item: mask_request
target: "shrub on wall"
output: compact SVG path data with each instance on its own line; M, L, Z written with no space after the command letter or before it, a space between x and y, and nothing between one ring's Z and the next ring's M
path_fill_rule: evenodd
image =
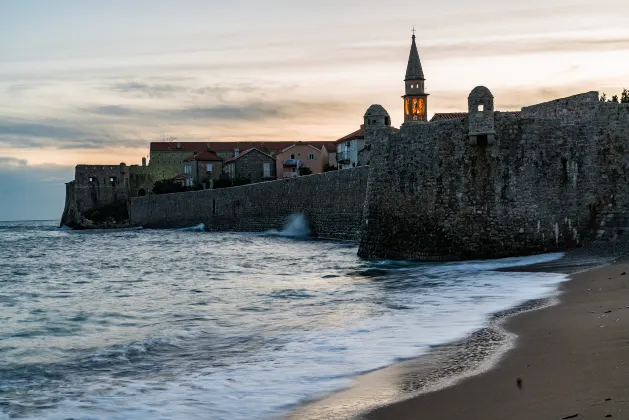
M237 186L249 184L251 183L251 179L249 178L240 177L238 178L233 179L232 184L232 186Z
M161 180L154 183L153 190L153 194L165 194L182 192L186 191L186 187L182 186L180 182L178 182L171 180Z
M299 176L308 175L312 174L312 169L306 166L301 166L303 167L299 167Z
M227 178L221 178L219 179L214 181L213 186L214 189L225 188L230 187L232 186L232 182L231 179Z
M325 164L324 167L323 171L326 172L338 170L338 167L335 165Z

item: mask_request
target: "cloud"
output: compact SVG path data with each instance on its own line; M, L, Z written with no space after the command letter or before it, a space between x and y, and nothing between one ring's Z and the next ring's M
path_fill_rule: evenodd
M330 115L348 109L348 103L337 101L303 101L280 100L267 102L257 101L196 106L179 108L157 109L111 105L98 106L83 108L85 112L99 116L112 117L130 117L143 118L145 122L154 121L184 122L190 120L223 121L257 121L269 119L283 119L315 114L319 115Z
M96 126L86 129L73 125L69 122L64 122L57 120L50 120L46 122L0 119L0 145L12 148L45 148L68 149L102 149L112 147L143 147L147 144L144 140L125 138L112 131Z
M6 157L0 156L0 167L3 166L26 166L28 162L27 161L23 159L19 159L12 157Z
M136 81L129 81L112 84L111 89L114 91L130 94L134 96L142 96L158 98L169 97L178 93L190 91L190 88L171 84L152 84Z

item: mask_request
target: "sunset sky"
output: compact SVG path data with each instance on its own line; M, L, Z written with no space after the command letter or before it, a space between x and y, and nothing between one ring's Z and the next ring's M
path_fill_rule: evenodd
M439 2L354 0L303 2L288 1L138 0L0 0L0 219L60 218L64 197L64 183L73 178L73 166L79 163L136 164L148 153L148 143L169 136L191 141L252 140L334 140L358 128L369 105L379 102L390 112L394 126L401 124L403 83L413 24L426 79L429 112L465 111L467 95L475 85L486 85L495 95L497 109L513 110L529 104L591 90L616 94L629 85L629 0L529 0L525 2L449 0Z

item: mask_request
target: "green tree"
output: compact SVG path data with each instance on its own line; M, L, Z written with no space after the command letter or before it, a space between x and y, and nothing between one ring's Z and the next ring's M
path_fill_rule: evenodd
M618 95L613 95L611 100L610 101L610 102L619 103L619 100Z
M629 103L629 90L627 89L623 89L623 91L621 95L621 103Z
M603 93L600 98L600 102L607 102L607 100L606 93Z
M308 175L312 174L312 169L306 166L302 166L300 167L299 168L299 176Z
M251 179L247 177L238 177L232 180L232 186L237 186L246 185L251 183Z
M186 187L184 187L180 182L170 179L166 180L161 180L156 182L153 187L153 194L165 194L182 192L186 191Z
M323 171L326 172L338 170L338 167L334 165L326 164L325 163Z

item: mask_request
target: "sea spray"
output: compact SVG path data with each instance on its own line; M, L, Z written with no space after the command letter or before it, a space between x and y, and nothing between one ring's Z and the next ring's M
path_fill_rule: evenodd
M204 232L205 230L205 225L202 223L194 226L176 229L175 228L176 231L193 232Z
M266 232L267 235L276 236L305 239L309 237L311 232L309 228L307 219L305 215L300 213L296 213L290 215L283 229L280 231L274 229Z

